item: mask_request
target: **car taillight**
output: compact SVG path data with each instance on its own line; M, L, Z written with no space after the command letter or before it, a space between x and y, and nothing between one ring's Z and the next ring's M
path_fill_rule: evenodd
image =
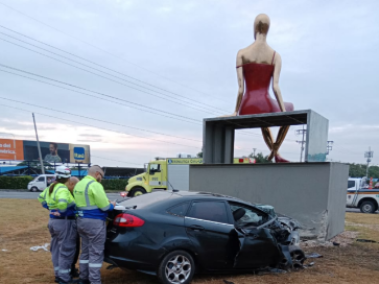
M144 225L144 220L141 219L133 215L125 213L120 213L122 214L117 215L114 220L113 223L114 226L125 227L140 227Z

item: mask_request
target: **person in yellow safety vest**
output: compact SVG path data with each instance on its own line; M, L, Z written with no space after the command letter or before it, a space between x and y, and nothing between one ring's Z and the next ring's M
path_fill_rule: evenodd
M95 165L88 169L88 175L81 180L74 188L74 196L78 214L77 222L78 232L82 240L82 250L79 261L80 275L79 284L101 284L101 277L100 270L102 266L104 255L104 248L106 237L106 219L109 211L114 210L115 202L110 202L107 197L103 187L100 182L104 176L104 173L100 166Z
M56 277L54 281L60 284L66 284L75 283L70 274L72 264L75 254L76 248L77 228L76 230L75 203L74 198L65 184L68 182L71 176L71 170L65 166L60 166L56 168L56 181L47 189L45 202L50 212L50 217L48 226L51 237L51 245L50 249L52 256L52 260Z
M78 235L77 234L76 249L76 250L74 258L71 266L71 270L70 273L72 278L80 276L79 275L78 271L75 266L75 265L78 259L80 248L80 239ZM71 176L67 181L65 184L73 196L73 190L75 186L79 181L80 180L76 177ZM38 200L44 208L49 209L47 205L46 198L47 195L49 191L49 187L47 187L44 191L39 194ZM59 280L59 278L57 275L56 277L56 281L58 284ZM50 247L51 251L53 249L51 247L54 245L52 241Z

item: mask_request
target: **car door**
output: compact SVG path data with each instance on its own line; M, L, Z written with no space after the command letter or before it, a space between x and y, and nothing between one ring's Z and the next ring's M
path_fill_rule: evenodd
M153 163L152 162L149 166L149 186L153 188L158 188L162 187L162 179L161 164Z
M236 228L238 232L238 236L240 243L240 249L235 260L234 267L238 269L244 269L258 267L262 267L276 263L281 256L280 250L279 250L276 239L271 235L270 230L263 226L272 220L266 213L249 206L235 202L229 202L229 204L235 223ZM241 214L236 213L240 211Z
M233 266L234 258L238 250L238 240L237 235L227 210L228 210L226 202L215 200L194 200L185 218L185 225L187 233L191 241L195 251L198 256L198 260L203 268L210 270L214 270L232 268Z
M38 178L36 182L37 188L42 191L46 188L46 180L45 176L42 176L38 177Z

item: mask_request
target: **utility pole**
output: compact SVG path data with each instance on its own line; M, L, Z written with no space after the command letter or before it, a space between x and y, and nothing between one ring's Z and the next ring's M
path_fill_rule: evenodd
M253 158L255 158L255 155L257 148L253 148Z
M334 141L327 141L327 155L329 155L329 154L332 149Z
M302 140L300 141L295 141L300 144L301 144L300 158L300 162L302 162L303 157L304 145L306 141L305 140L305 134L307 130L304 128L304 124L302 129L298 129L297 132L298 135L302 135Z
M366 175L367 179L369 179L368 175L369 167L369 162L370 164L372 157L373 159L373 153L375 152L371 151L371 147L369 147L369 151L365 152L364 157L367 158L367 162Z
M33 112L32 114L34 125L35 131L37 143L38 152L39 154L39 158L41 166L41 170L42 174L45 174L43 161L42 158L41 150L39 141L37 128L34 114Z

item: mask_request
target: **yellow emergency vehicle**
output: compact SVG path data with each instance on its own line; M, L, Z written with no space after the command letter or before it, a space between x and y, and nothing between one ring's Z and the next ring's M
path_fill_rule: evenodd
M146 167L146 171L129 179L128 184L125 189L128 193L129 198L158 190L176 189L189 191L189 165L194 164L203 164L203 158L158 158L155 160L150 162ZM234 163L255 163L255 159L245 158L234 158Z

